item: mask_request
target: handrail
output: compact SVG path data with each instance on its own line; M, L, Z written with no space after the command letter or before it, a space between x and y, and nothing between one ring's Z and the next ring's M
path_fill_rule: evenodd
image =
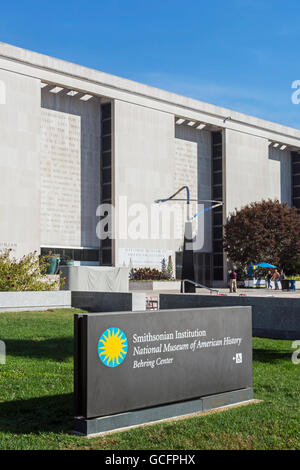
M185 283L188 282L196 287L198 287L206 289L212 292L217 292L215 293L219 294L219 290L210 288L201 284L200 284L188 279L185 279L182 281L183 285L183 293L185 293Z

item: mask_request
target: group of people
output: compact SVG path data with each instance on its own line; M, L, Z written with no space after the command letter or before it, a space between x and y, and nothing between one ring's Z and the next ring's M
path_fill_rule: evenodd
M275 290L279 290L279 283L280 281L282 287L282 281L286 279L286 277L283 270L279 273L277 269L276 268L273 274L271 271L268 271L267 278L267 285L268 289L272 289L273 288L272 283L273 280L275 286Z
M273 274L271 271L268 271L267 277L267 285L268 289L272 289L273 288L272 283L273 281L275 286L275 290L279 290L279 281L281 285L282 288L282 281L286 279L286 277L283 270L279 273L277 269L275 269ZM237 291L237 274L235 270L234 269L229 272L230 292L231 293L236 293Z

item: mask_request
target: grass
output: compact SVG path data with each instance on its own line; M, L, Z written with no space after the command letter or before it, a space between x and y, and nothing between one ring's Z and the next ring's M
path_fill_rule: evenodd
M153 425L99 438L89 439L71 435L73 404L73 319L74 309L43 312L12 313L0 314L0 339L7 343L7 365L0 365L0 449L104 449L108 450L165 449L300 449L300 365L294 365L291 361L291 341L270 340L253 338L254 360L253 364L255 397L263 402L203 416Z

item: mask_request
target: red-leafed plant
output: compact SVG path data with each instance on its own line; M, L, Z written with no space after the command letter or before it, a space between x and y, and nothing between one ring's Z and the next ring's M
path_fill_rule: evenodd
M286 273L295 272L299 263L300 255L300 216L295 207L288 207L286 203L281 203L277 200L264 200L260 202L254 202L230 214L229 219L224 228L224 240L223 245L229 259L234 263L244 268L248 266L252 260L253 263L266 262L272 264L284 269Z

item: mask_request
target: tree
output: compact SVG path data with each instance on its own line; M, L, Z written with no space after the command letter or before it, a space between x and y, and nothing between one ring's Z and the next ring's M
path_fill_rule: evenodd
M230 214L229 219L224 228L224 239L223 246L229 258L233 263L238 264L243 268L247 267L252 260L253 263L266 262L272 264L284 269L288 273L292 273L299 261L300 253L300 216L294 207L288 207L286 203L281 203L277 200L264 200L260 202L254 202Z
M169 279L172 279L173 277L173 267L172 256L169 256L168 261L167 270Z

